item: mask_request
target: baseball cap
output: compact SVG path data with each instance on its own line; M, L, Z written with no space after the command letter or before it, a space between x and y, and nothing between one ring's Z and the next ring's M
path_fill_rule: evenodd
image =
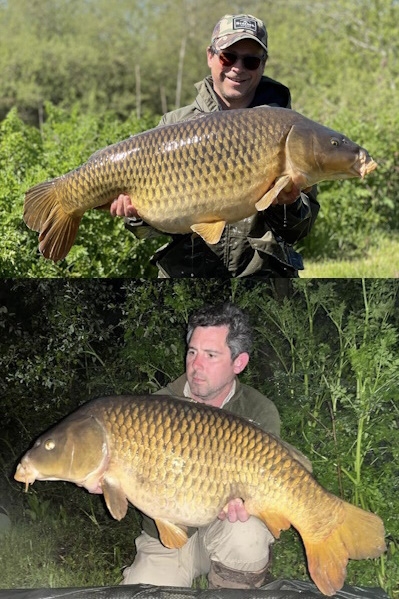
M244 39L252 39L259 43L263 49L267 52L267 31L264 22L251 15L240 14L236 15L225 15L216 24L212 35L211 44L221 50L226 48L238 41Z

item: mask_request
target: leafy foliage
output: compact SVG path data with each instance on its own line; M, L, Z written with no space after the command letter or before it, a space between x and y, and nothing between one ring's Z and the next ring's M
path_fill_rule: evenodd
M188 315L199 306L217 301L231 300L248 311L255 333L254 354L241 378L274 400L282 416L284 438L301 449L312 460L316 478L331 492L381 515L386 527L388 552L378 560L349 563L347 583L368 586L382 585L393 598L398 596L398 512L399 342L399 287L396 280L348 280L344 279L263 283L247 281L166 280L162 281L100 280L91 281L47 280L4 281L0 286L0 389L2 397L3 425L0 441L4 479L0 478L11 504L21 486L8 482L18 456L40 432L87 399L109 393L148 393L160 388L184 371L185 332ZM95 510L95 519L85 493L71 486L48 483L34 488L35 498L23 500L23 517L38 521L48 513L55 517L59 510L68 509L67 488L75 503L82 497L82 526L90 528L100 518L102 528L110 524ZM307 577L303 552L296 531L288 531L276 543L273 575L284 577ZM14 520L21 520L21 506L13 508ZM65 575L66 558L60 567L60 576Z
M155 122L148 118L139 121L134 117L123 123L118 122L114 116L108 114L99 119L93 115L82 115L76 107L70 114L59 108L47 104L48 117L40 132L35 128L24 124L14 108L0 125L0 219L2 223L3 243L0 252L0 276L5 277L81 277L156 276L156 269L149 264L150 257L165 240L161 237L154 240L139 241L125 230L122 219L113 219L103 211L90 211L80 229L76 242L65 260L55 265L49 261L43 260L37 250L38 240L37 233L29 231L22 221L24 192L35 183L60 175L80 165L96 150L153 126Z
M213 24L224 14L244 11L258 15L268 24L270 59L268 66L271 76L280 79L292 88L297 108L308 111L310 116L327 117L346 107L358 118L369 111L371 120L383 107L392 105L398 74L398 4L389 0L344 0L319 2L284 0L277 5L270 0L251 0L245 3L223 0L219 2L184 0L162 2L130 0L121 0L110 10L106 0L46 0L39 2L16 0L0 4L0 66L2 94L0 112L2 118L15 105L30 119L42 120L43 103L49 101L69 108L78 101L83 110L97 113L112 110L125 118L142 105L141 112L160 113L174 108L179 99L178 86L182 87L180 104L187 104L193 97L193 83L206 75L205 49L209 43ZM179 81L181 66L183 78Z

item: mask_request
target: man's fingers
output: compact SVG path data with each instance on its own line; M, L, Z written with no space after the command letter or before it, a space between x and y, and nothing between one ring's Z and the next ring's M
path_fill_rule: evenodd
M248 520L249 519L249 515L245 507L245 506L244 502L240 499L236 499L235 502L235 507L236 517L239 521L244 522Z
M122 194L111 203L110 208L110 213L113 217L117 216L122 217L139 217L138 213L134 206L132 205L130 196Z
M237 498L230 501L223 509L219 514L218 517L220 520L224 520L227 518L231 523L238 521L244 522L248 520L250 516L247 511L244 503L241 498Z

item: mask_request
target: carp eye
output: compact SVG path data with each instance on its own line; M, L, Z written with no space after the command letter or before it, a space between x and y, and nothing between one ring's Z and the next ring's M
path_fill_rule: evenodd
M55 444L54 440L50 439L48 439L44 444L45 449L49 451L55 448Z
M336 138L331 138L331 145L336 146L334 147L338 147L340 144L339 140Z

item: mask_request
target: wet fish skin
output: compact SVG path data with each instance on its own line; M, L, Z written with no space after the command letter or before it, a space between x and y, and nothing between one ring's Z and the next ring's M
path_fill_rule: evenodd
M283 188L289 190L293 183L302 189L324 180L364 177L378 166L365 150L341 134L288 109L264 106L251 109L214 112L191 120L156 128L136 135L98 151L82 166L60 177L33 187L25 193L24 220L28 227L39 232L39 249L46 258L57 261L65 257L74 242L82 216L89 209L107 205L121 193L129 194L142 219L157 229L169 233L186 233L194 231L211 244L219 242L225 223L236 222L268 207Z
M42 436L20 461L15 474L15 479L28 485L37 480L66 480L82 486L95 493L103 492L105 501L113 517L120 519L125 516L129 501L156 521L162 543L169 547L181 547L187 541L186 526L203 526L213 521L231 498L242 497L249 513L262 519L276 538L292 524L301 535L306 550L310 575L320 590L327 595L333 595L344 583L348 558L359 559L379 556L385 549L383 522L379 517L347 503L323 489L299 460L296 451L274 436L265 432L255 425L226 411L189 401L160 396L116 396L95 400L86 404Z

